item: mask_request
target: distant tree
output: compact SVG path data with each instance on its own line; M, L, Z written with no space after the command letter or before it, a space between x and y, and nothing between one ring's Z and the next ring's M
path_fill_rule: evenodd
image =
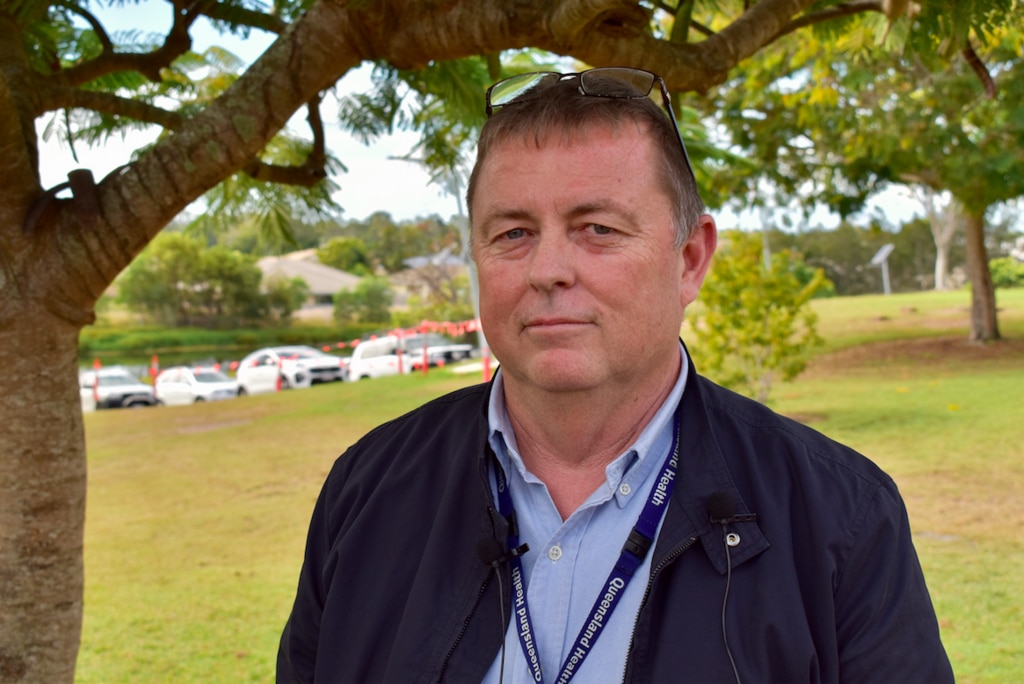
M991 208L1024 194L1024 34L1019 3L990 3L973 36L965 22L954 40L941 41L929 31L896 29L886 46L879 46L883 18L861 22L845 34L841 46L830 29L776 41L734 73L706 104L736 145L752 159L760 160L755 170L726 169L722 183L733 183L737 196L762 201L763 188L770 187L786 198L809 197L808 211L821 202L845 216L861 208L870 195L893 184L921 186L953 196L966 237L966 269L971 282L971 339L997 339L999 334L985 239L986 216ZM921 3L923 13L940 12L934 19L954 27L982 4L974 2L942 3Z
M316 254L322 264L357 275L363 276L371 274L371 261L368 248L362 239L354 237L337 237L329 239L322 247L317 249Z
M144 314L165 325L191 326L218 328L258 324L266 320L270 307L267 296L261 292L262 273L255 263L255 257L241 254L222 246L207 247L201 240L178 233L166 233L154 240L125 272L118 282L118 299L129 310ZM291 311L290 307L299 290L294 283L286 283L275 290L276 321L286 320Z
M816 331L816 315L808 304L816 291L827 283L824 272L818 268L809 282L801 283L795 265L800 261L788 251L774 253L767 268L762 257L762 243L758 235L734 231L725 233L698 298L699 303L690 318L696 343L691 350L703 371L725 386L733 388L763 403L767 402L775 379L790 380L804 369L810 349L823 343Z
M469 279L465 274L434 281L429 295L425 297L415 296L410 297L407 310L394 313L395 322L401 326L413 327L425 320L457 322L474 319L475 315L471 298Z
M394 294L386 277L374 276L366 276L351 290L342 290L334 295L334 318L339 324L352 323L389 323L391 319L390 307L393 301Z
M772 250L790 249L801 254L808 267L823 269L827 278L833 283L835 293L841 295L853 295L882 292L882 282L880 269L869 264L872 257L884 244L891 243L896 247L889 258L890 283L893 291L915 291L931 288L933 284L936 248L931 235L932 224L923 219L915 219L896 228L875 221L865 227L843 222L834 229L820 227L808 230L792 231L769 231L769 240ZM946 247L950 265L963 269L964 260L963 234L961 234Z
M275 277L264 283L264 294L269 322L277 326L286 325L290 322L292 314L299 309L308 297L310 292L309 286L303 278L295 277L290 279L282 277Z

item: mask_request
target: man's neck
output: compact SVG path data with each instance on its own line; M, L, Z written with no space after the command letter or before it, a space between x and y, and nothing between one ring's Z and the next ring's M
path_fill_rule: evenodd
M595 392L582 396L575 394L519 393L514 383L505 380L506 409L514 431L520 455L526 468L544 482L563 520L569 517L605 480L605 467L635 442L669 395L678 376L663 376L658 386L608 397L609 392Z

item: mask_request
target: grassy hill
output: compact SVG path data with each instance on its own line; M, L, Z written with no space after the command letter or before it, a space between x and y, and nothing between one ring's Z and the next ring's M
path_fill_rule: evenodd
M293 596L308 518L323 479L336 456L372 427L435 396L479 380L477 376L456 376L448 370L351 384L339 384L189 407L97 412L86 416L89 481L86 535L86 597L84 631L77 678L81 682L272 682L277 641ZM796 382L776 387L772 406L866 453L893 475L907 500L916 540L959 682L1024 682L1024 648L1019 635L1024 619L1024 443L1021 420L1024 415L1024 291L999 291L1001 324L1006 340L986 346L966 344L967 298L963 292L830 299L816 302L827 347Z

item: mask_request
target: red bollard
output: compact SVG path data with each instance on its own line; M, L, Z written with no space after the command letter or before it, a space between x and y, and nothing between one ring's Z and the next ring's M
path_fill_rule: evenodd
M98 405L99 399L99 371L101 368L101 363L98 358L94 358L93 367L95 371L93 381L93 396Z

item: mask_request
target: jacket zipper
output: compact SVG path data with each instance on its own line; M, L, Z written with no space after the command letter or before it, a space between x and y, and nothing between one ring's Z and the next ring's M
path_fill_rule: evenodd
M493 574L493 572L501 572L501 568L497 568L487 575L478 592L478 595L472 609L466 617L460 631L442 662L437 681L442 681L453 654L468 628L469 623L478 608ZM496 512L493 506L488 505L487 511L492 520ZM505 598L499 596L499 600L503 602ZM504 631L501 638L504 639Z
M452 644L442 663L437 681L442 682L451 658L454 652L468 628L468 625L481 601L491 578L490 573L481 586L476 600L471 611L467 616L458 635Z
M623 684L625 684L631 655L634 647L636 631L639 623L640 615L644 610L655 580L658 574L669 564L694 545L698 539L697 537L690 537L687 542L677 548L663 559L656 568L652 568L647 586L641 601L640 606L635 617L629 647L624 665L622 680Z

